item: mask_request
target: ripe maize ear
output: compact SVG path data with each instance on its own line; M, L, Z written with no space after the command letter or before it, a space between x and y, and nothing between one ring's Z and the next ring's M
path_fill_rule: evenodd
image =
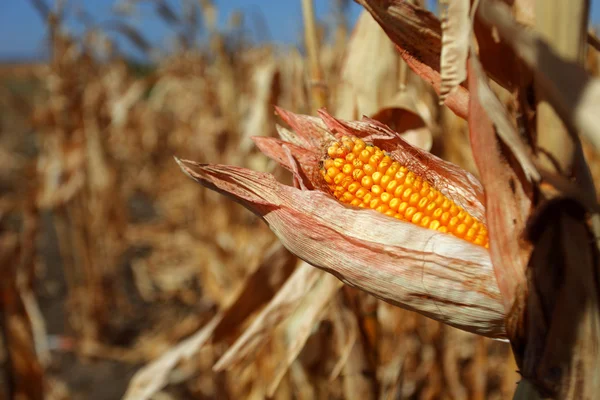
M339 201L354 206L373 209L388 216L413 223L423 227L451 234L457 237L487 248L489 244L486 226L436 189L427 181L396 161L376 146L370 145L355 137L344 136L341 140L333 143L327 150L327 154L321 169L321 173L332 193Z

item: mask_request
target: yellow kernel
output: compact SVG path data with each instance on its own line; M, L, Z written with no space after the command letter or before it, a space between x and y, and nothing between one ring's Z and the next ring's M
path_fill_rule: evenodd
M336 175L333 180L336 185L339 185L346 176L345 174L341 173L340 173Z
M475 221L473 217L472 218L469 214L465 214L467 215L465 216L463 222L467 227L471 227L474 223Z
M402 199L406 201L408 201L409 200L412 193L412 189L409 187L410 188L406 188L402 194Z
M368 204L368 202L369 204L374 197L373 194L369 192L364 195L362 199L364 203Z
M342 141L343 146L349 151L352 151L354 146L354 142L351 139L347 138L343 138Z
M389 156L385 156L381 161L378 166L378 171L385 173L392 163L392 161Z
M422 179L416 176L415 175L415 179L413 185L413 189L418 193L419 193L421 189Z
M347 192L345 192L340 199L340 201L347 203L350 203L354 198L354 197L351 193Z
M415 206L418 204L419 200L419 194L417 193L412 193L410 196L409 200L409 204L413 206Z
M334 167L331 167L327 169L327 175L333 178L340 172L339 169L338 169Z
M369 189L373 186L373 180L371 176L365 175L361 180L361 184L364 188Z
M458 209L460 210L458 214L457 213L457 217L460 219L458 220L464 220L464 218L468 215L466 211L463 209Z
M449 229L454 228L456 227L459 222L458 218L456 216L452 216L454 217L451 217L448 223L448 225Z
M445 213L444 211L440 217L440 221L442 225L447 225L451 217L449 212L446 211Z
M334 161L333 166L339 169L342 168L345 163L345 159L339 158L335 158Z
M425 208L425 212L427 215L431 215L436 209L436 204L432 202L430 203L428 203ZM429 199L424 199L427 200Z
M386 213L389 209L389 207L385 204L381 204L375 208L377 212Z
M333 183L333 179L328 175L324 175L324 179L328 184L332 184Z
M348 162L352 163L356 158L356 157L355 153L348 153L345 158L347 162Z
M372 175L373 182L376 184L379 184L383 175L381 172L377 171L375 171Z
M452 203L449 199L442 197L444 196L440 193L438 197L439 199L440 200L436 199L436 203L438 203L439 200L439 205L446 211L450 209L452 205Z
M456 228L455 232L456 236L460 237L460 238L464 237L465 234L467 230L467 227L463 224L459 224Z
M415 224L419 224L423 216L422 212L415 212L413 216L412 217L411 222Z
M404 215L408 207L408 203L406 202L401 202L401 203L398 208L398 212L403 214Z
M351 176L347 176L341 181L340 186L343 187L345 189L347 189L349 185L353 182L353 178Z
M387 193L393 194L395 189L398 187L398 182L395 180L391 180L392 178L387 175L383 177L385 178L389 178L390 180L386 187L385 188ZM382 177L382 181L383 183L383 179Z
M375 168L373 167L369 164L365 164L363 167L363 172L364 170L365 174L370 176L371 175L375 172Z
M464 238L469 241L473 241L476 235L476 230L472 228L470 228L465 235Z
M366 147L366 146L365 142L359 139L355 142L355 143L353 151L356 153L361 153Z
M396 214L395 211L388 208L388 210L383 213L386 215L392 217Z
M442 208L436 208L433 213L432 216L432 218L437 220L440 219L443 213L444 212ZM434 203L430 203L434 205L436 204Z
M373 168L377 168L382 159L381 155L375 154L371 156L369 160L369 166L370 164Z
M369 206L371 209L375 209L381 205L381 201L380 198L374 198L369 202Z
M448 231L448 228L445 226L440 226L440 228L439 226L437 230L440 232L445 233L449 232Z
M435 220L432 220L429 225L429 229L437 230L440 226L440 225L439 221Z
M399 165L397 162L393 162L390 166L385 173L385 175L392 177L394 177L398 170L400 166Z
M328 148L327 152L330 157L334 157L336 153L337 149L338 151L339 145L336 143L334 144Z
M354 168L353 167L351 164L344 164L342 170L343 173L348 175L352 172Z
M407 173L405 180L405 184L410 185L414 185L415 181L415 177L414 173L410 172Z
M404 215L405 216L407 220L411 220L413 216L417 211L418 210L414 207L408 207L405 212Z
M350 205L354 206L358 206L363 202L360 199L356 198L354 198L350 203Z
M365 147L365 149L361 151L359 156L359 160L364 163L368 163L371 156L371 153Z
M380 194L380 197L383 203L387 204L388 203L392 200L392 195L386 192L384 192Z
M347 189L348 189L349 192L353 194L357 192L357 190L361 187L359 183L358 182L354 182L350 184Z
M352 160L352 164L355 169L362 169L362 168L364 164L360 159L354 158L356 159Z
M397 180L398 184L403 184L406 178L406 172L401 169L395 174L395 179Z
M363 171L359 169L354 169L352 173L353 178L357 181L360 181L365 175L364 171Z
M400 186L397 186L393 193L394 197L401 197L405 189L403 185L398 185Z
M425 215L421 218L420 225L424 227L428 227L428 226L430 222L430 217Z
M356 191L355 196L360 199L362 199L368 192L368 190L362 187Z
M401 203L400 199L396 198L392 198L389 202L389 208L395 211L398 211L398 208ZM382 197L383 199L383 196Z
M371 192L375 195L379 196L383 191L383 189L378 185L373 185L371 188Z
M454 216L457 216L459 212L459 208L454 204L452 204L449 210L450 214Z
M383 189L387 191L387 187L388 185L392 180L392 178L391 177L387 175L383 175L380 180L380 187L381 185Z

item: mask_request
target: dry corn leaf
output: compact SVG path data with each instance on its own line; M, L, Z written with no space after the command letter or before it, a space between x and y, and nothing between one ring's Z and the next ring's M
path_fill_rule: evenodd
M341 73L343 78L337 90L336 116L346 119L356 119L363 116L369 116L386 124L401 133L408 129L402 126L414 123L415 118L420 120L420 130L413 126L413 131L405 133L404 138L410 143L426 150L430 149L433 141L431 132L428 128L431 123L431 110L423 99L427 95L412 87L401 92L402 84L399 69L403 62L395 47L382 29L368 12L364 11L357 22L349 43ZM371 60L378 60L374 64Z
M423 119L415 112L406 107L384 107L370 117L390 127L391 129L400 134L405 141L414 146L426 151L430 150L433 144L433 136L430 128ZM403 100L399 100L395 103L402 104Z
M251 136L262 135L267 135L272 129L272 104L276 103L278 74L278 69L276 64L273 59L268 58L254 67L252 75L252 83L254 91L253 101L250 106L249 115L245 123L243 135L244 139L240 145L240 150L245 154L249 152L252 146Z
M496 130L483 105L486 100L480 100L480 85L486 85L484 78L472 65L477 61L472 58L469 62L469 87L471 94L469 117L470 138L474 156L486 193L493 193L486 197L486 213L491 239L490 251L498 284L503 297L504 305L507 311L512 307L517 288L525 284L525 270L532 247L525 242L523 235L528 216L531 210L531 203L517 175L507 162L496 138Z
M440 21L431 13L406 1L400 0L358 0L381 26L393 42L398 48L403 59L415 73L427 82L440 94L442 84L440 73L441 36L442 32ZM457 91L448 95L444 102L451 110L459 116L466 119L468 112L468 91L462 87L458 87Z
M570 199L558 198L550 201L538 209L528 228L529 239L535 244L528 267L528 295L521 298L516 310L520 311L519 321L511 321L511 341L524 381L534 382L536 389L547 397L564 399L573 398L591 399L596 397L600 386L598 375L600 360L597 339L600 333L599 298L597 249L587 223L586 211L577 202Z
M466 64L469 53L471 29L472 25L470 17L470 0L444 0L440 3L443 8L442 29L442 42L440 71L442 83L440 89L440 101L444 101L448 94L457 89L457 86L466 80L467 74L467 66Z
M600 149L600 115L597 111L597 106L600 101L600 80L589 75L582 66L574 62L566 61L555 53L537 34L518 25L512 16L510 9L506 5L493 1L481 1L479 13L485 22L496 27L500 36L512 46L519 56L535 73L537 83L541 86L548 100L565 123L572 131L581 132L596 148Z
M499 137L510 150L517 160L527 179L530 181L540 181L540 175L531 157L529 149L518 134L509 117L507 111L490 87L486 81L487 77L476 57L471 58L471 72L474 73L477 80L477 99L488 115L494 126L495 130Z
M270 299L285 280L291 274L290 255L279 243L275 243L266 253L263 260L249 276L244 284L237 293L235 293L231 302L225 309L217 314L200 330L139 370L134 376L131 381L124 399L141 400L150 398L168 384L171 372L181 361L194 357L202 346L209 340L219 342L236 333L244 320Z
M279 183L271 176L232 166L198 164L190 161L178 161L184 172L198 182L231 197L262 217L290 251L314 265L333 273L346 283L364 290L386 301L413 310L462 329L493 337L503 337L503 313L487 250L481 246L406 222L385 216L378 212L345 206L321 190L299 190ZM306 145L303 150L323 154L324 139L334 134L360 136L385 150L402 165L409 165L416 175L426 177L436 188L459 204L474 218L485 221L481 197L481 188L475 179L466 172L404 142L399 135L376 121L342 122L324 113L320 114L327 127L327 131L313 119L279 111ZM318 174L297 177L298 181L307 181L321 189L327 186ZM287 148L289 153L282 152L276 159L289 160L288 165L298 162L291 149Z
M215 372L225 370L249 357L257 351L266 341L270 340L276 327L292 314L313 286L317 280L322 279L322 273L303 262L295 271L268 304L258 315L250 325L216 363L214 367Z
M393 98L399 89L398 76L398 63L401 58L385 33L369 13L364 11L360 16L356 24L346 51L346 55L341 71L341 81L337 91L337 101L335 115L345 119L356 119L366 115L370 116L376 113Z
M341 282L333 276L319 271L319 277L315 284L306 294L292 314L282 327L285 335L284 343L286 344L286 350L276 365L272 379L267 389L267 394L272 397L291 365L299 355L309 337L315 325L321 317L324 309L329 305L330 301L342 286ZM310 268L315 269L307 264L303 264Z
M182 342L177 345L155 360L138 371L133 377L123 398L125 400L143 400L151 398L168 384L171 371L182 361L192 358L198 351L210 338L215 328L221 321L223 314L219 313L207 324L200 330Z

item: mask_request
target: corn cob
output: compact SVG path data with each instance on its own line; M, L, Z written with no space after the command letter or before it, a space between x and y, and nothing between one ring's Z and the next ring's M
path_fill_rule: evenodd
M392 159L382 150L355 137L344 136L341 140L333 143L328 149L326 158L321 169L321 173L332 193L339 201L354 206L373 209L386 215L444 233L449 233L457 237L487 248L489 244L487 230L484 224L437 190L427 181Z

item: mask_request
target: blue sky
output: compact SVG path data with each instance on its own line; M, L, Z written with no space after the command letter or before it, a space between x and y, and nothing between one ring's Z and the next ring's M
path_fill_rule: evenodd
M214 0L219 11L218 22L220 27L224 29L233 11L240 11L245 15L246 25L257 39L269 39L280 43L291 44L298 43L302 30L302 22L300 0ZM36 58L42 55L44 49L45 25L29 0L0 0L0 60ZM152 43L164 48L168 48L169 38L174 37L174 31L161 19L155 14L153 3L147 0L140 3L137 15L126 20L137 29ZM76 9L84 9L98 23L114 19L113 6L119 1L113 0L68 0L67 28L76 35L83 31L83 26L74 15ZM321 21L332 20L332 0L315 0L315 12ZM349 21L354 23L362 8L351 0L348 12ZM134 47L128 44L127 40L119 39L119 47L127 53L139 56ZM592 0L592 21L596 23L600 22L600 10L597 4L600 0ZM178 12L182 0L166 0ZM46 3L53 4L55 0L45 0Z

